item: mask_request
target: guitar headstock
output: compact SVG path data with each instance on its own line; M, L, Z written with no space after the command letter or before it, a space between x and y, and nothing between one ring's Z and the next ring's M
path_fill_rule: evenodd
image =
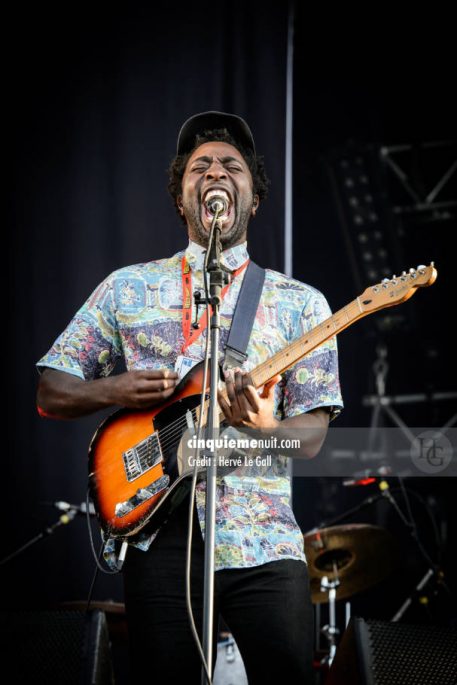
M415 269L411 268L408 273L404 271L399 277L393 275L391 279L384 278L382 282L367 288L357 299L362 311L368 313L388 306L392 306L405 301L411 297L415 293L417 288L430 286L434 283L437 277L437 271L434 266L433 262L428 266L420 265Z

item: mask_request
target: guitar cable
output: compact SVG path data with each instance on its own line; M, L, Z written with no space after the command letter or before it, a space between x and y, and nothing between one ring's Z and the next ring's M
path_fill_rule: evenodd
M92 553L96 566L93 583L95 583L95 579L98 571L99 571L107 575L116 575L120 573L122 566L121 564L117 569L108 569L102 566L100 562L105 544L103 539L100 551L97 555L93 538L89 506L90 500L90 491L88 487L86 494L86 519L90 544ZM128 543L122 542L123 546ZM91 593L93 588L91 586Z

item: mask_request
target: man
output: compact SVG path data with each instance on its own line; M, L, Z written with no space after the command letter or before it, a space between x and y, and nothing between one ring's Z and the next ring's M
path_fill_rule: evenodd
M248 262L247 229L267 191L268 181L247 123L235 115L207 111L187 120L179 133L176 157L171 164L169 189L178 212L188 229L189 247L173 257L119 269L102 282L37 366L44 369L38 388L38 405L42 414L72 418L114 405L138 410L161 403L172 395L182 371L204 357L207 326L191 327L197 316L194 304L185 303L185 287L203 291L203 264L212 218L204 203L213 191L224 197L227 206L221 220L222 263L231 273L231 281L221 304L220 352L223 357L235 306ZM276 682L280 678L289 683L309 682L313 634L312 616L302 535L290 508L290 487L283 461L278 456L267 470L243 469L219 477L217 487L215 608L228 624L240 649L250 683ZM268 269L243 368L226 374L227 401L220 394L219 402L229 426L301 434L301 456L312 457L319 452L328 422L342 404L338 382L336 342L332 340L301 361L257 392L245 374L331 314L319 291ZM200 682L200 661L187 624L184 577L187 507L182 504L158 531L143 531L129 548L124 568L125 598L135 678L164 676L166 682ZM205 497L205 481L197 486L196 506L200 525L193 528L192 601L198 628L202 624ZM110 377L118 357L124 358L128 372ZM106 557L112 558L117 548L108 540Z

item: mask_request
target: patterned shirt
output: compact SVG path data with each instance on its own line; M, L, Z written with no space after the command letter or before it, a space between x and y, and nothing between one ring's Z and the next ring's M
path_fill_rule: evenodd
M183 309L182 265L184 255L191 269L192 290L204 290L203 273L204 249L191 241L187 249L170 258L133 265L114 271L97 287L47 353L37 363L37 368L48 367L73 374L84 380L91 380L109 375L120 357L124 358L127 370L174 368L184 342L182 321ZM290 507L290 483L287 471L287 459L278 455L272 457L268 465L245 466L217 479L215 569L250 567L285 558L305 560L302 535ZM323 295L315 289L272 270L266 270L265 280L247 351L248 357L242 368L252 369L330 316L331 312ZM295 416L320 407L331 407L332 419L343 407L339 386L336 338L332 338L302 359L283 374L283 380L275 388L275 416L279 419ZM240 287L245 273L245 269L234 277L221 304L220 354L222 360ZM231 271L237 270L249 258L245 243L223 251L221 262ZM185 355L194 361L204 359L207 328L185 349ZM197 485L196 503L201 530L204 535L206 485L204 480ZM147 550L156 533L139 535L132 544ZM108 539L104 557L113 564L118 544ZM195 317L195 304L192 304L192 321Z

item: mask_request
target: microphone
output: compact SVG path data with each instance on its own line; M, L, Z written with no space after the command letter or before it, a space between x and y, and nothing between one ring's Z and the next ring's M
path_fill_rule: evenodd
M376 482L376 478L374 477L365 477L367 478L357 479L348 479L343 481L342 485L345 487L349 487L366 486L375 482Z
M79 505L72 504L64 501L56 501L51 503L54 507L62 511L66 512L73 511L80 514L87 515L87 507L85 502L83 502ZM90 501L89 506L89 515L95 515L95 510L94 506Z
M362 472L355 473L353 478L345 480L341 483L345 487L351 487L366 486L371 484L375 482L379 476L382 477L388 476L391 472L390 467L382 465L375 470L374 471L366 470Z
M212 196L205 201L205 205L207 209L212 215L219 214L219 215L224 214L228 211L228 203L226 198L222 195L210 195Z

